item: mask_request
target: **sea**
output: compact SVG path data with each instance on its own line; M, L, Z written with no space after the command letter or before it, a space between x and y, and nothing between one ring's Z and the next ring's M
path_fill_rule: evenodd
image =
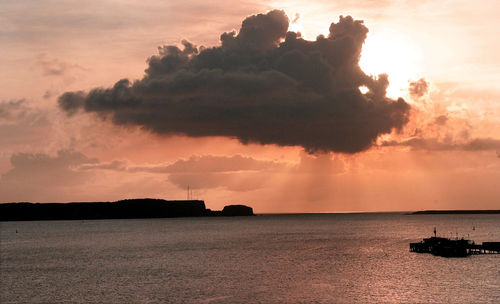
M465 237L477 242L500 241L500 215L411 215L403 213L368 213L360 214L272 214L249 217L179 218L157 219L7 222L0 222L0 303L300 303L500 303L500 254L476 255L465 258L447 258L409 252L409 243L431 236L435 226L438 235L449 237Z

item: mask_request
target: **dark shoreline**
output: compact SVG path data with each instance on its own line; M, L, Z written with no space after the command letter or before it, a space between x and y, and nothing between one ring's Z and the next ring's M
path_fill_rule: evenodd
M147 199L130 199L113 202L81 202L59 203L31 203L27 202L11 203L4 203L0 204L0 221L26 221L49 220L79 220L102 219L127 219L150 218L198 217L233 216L249 216L254 215L251 207L240 205L226 205L222 211L213 211L207 208L203 200L179 200L171 201L160 199Z
M422 211L418 211L410 213L413 215L430 214L500 214L500 210L426 210Z

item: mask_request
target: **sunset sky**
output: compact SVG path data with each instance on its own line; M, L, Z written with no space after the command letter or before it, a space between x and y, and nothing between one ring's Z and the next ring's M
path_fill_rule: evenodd
M500 209L500 33L500 1L393 1L389 0L233 1L210 2L198 0L145 1L127 0L52 1L0 0L0 202L21 201L43 202L104 201L144 197L185 200L189 185L195 199L204 199L208 208L221 209L224 205L238 203L251 205L256 213L285 212L403 211L429 209Z

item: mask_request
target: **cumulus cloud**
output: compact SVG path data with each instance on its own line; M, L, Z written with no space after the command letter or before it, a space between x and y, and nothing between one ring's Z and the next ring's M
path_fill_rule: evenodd
M144 78L133 82L123 78L110 88L96 88L88 92L67 92L59 97L58 104L69 116L80 110L111 118L112 122L118 125L137 125L158 134L170 135L179 134L193 137L212 136L224 136L237 139L243 143L274 144L284 146L303 146L308 152L321 151L331 151L347 153L360 152L372 146L378 136L401 128L407 123L410 107L403 99L393 100L386 97L387 75L368 76L360 68L358 63L362 47L368 31L364 23L349 16L340 18L337 23L332 23L328 37L320 36L314 41L304 40L298 33L288 32L289 19L283 11L274 10L267 13L250 16L244 20L238 33L234 31L223 33L220 38L222 45L208 48L198 47L187 41L182 41L183 47L168 45L159 48L159 55L151 56ZM370 90L362 95L359 86L365 86Z
M284 164L274 161L259 160L249 157L240 155L228 156L203 155L201 156L192 156L187 159L181 159L169 164L162 164L143 166L131 166L125 161L115 160L108 163L97 163L82 165L79 169L88 170L100 169L109 170L136 172L165 173L206 173L229 172L256 171L271 170L283 167Z
M1 145L4 153L15 148L19 145L27 145L38 144L46 140L51 128L51 123L47 111L33 107L33 105L25 99L19 99L17 100L8 100L0 101L0 147Z
M25 115L26 111L26 106L25 108L26 100L24 99L20 99L16 100L12 100L2 101L0 103L0 118L3 121L20 119L21 118Z
M425 138L416 137L400 141L392 140L383 142L381 146L406 146L416 150L443 151L452 150L475 151L479 151L496 150L500 149L500 139L490 138L476 138L459 141L434 138Z
M463 145L464 150L473 151L487 150L491 150L500 149L500 139L490 138L476 138L469 141Z
M224 172L218 173L206 173L202 174L190 173L180 173L170 174L168 177L168 181L180 188L184 189L189 186L192 189L212 189L219 188L237 192L243 192L255 190L264 187L266 184L266 180L268 177L264 174L256 172L244 172L239 174Z
M86 69L81 66L77 64L72 64L57 58L51 58L47 53L42 53L37 56L35 61L35 65L41 72L43 76L65 76L69 73L73 71L83 71Z
M154 172L175 173L203 173L226 172L258 171L270 170L282 167L283 165L277 162L257 160L253 158L239 155L235 155L230 157L226 156L221 156L206 155L202 156L193 156L186 160L179 160L167 166L154 168ZM136 167L131 170L147 170L147 167Z
M84 164L80 166L79 167L80 170L106 170L123 171L127 171L127 162L118 160L114 160L114 161L107 163L96 162L88 164Z
M45 99L50 99L53 95L54 97L54 92L50 91L51 90L46 90L44 94L41 96Z
M392 134L390 138L379 139L379 146L394 146L407 147L413 150L440 151L494 151L500 149L500 140L496 135L494 127L494 122L488 122L487 116L481 113L480 117L466 106L462 106L456 102L458 96L454 95L449 95L441 94L433 95L428 97L425 104L416 105L412 110L412 118L410 123L406 126L404 131L398 134ZM417 99L425 95L428 88L428 84L423 78L411 84L410 91ZM436 87L438 92L442 90L443 84L438 84ZM448 90L454 90L450 84L443 86ZM489 123L491 127L487 127Z
M12 155L10 160L12 168L1 176L0 181L0 200L7 201L7 200L42 199L49 192L59 191L62 188L73 186L82 186L87 180L92 173L78 170L79 166L98 162L98 159L89 158L81 153L69 150L59 150L55 156L42 153L16 153ZM52 193L52 197L58 196Z
M449 119L447 115L441 115L437 116L434 120L434 124L441 126L444 126Z
M420 78L419 80L412 82L410 82L409 90L410 96L414 99L418 99L422 97L428 92L428 88L429 84L428 83L424 78Z
M9 171L2 175L2 182L15 181L26 183L49 184L55 181L60 182L73 174L79 165L98 162L98 159L89 158L82 153L69 150L59 150L56 156L52 156L41 153L36 154L28 153L16 153L11 156L11 163L13 167Z
M31 125L38 125L46 123L48 120L46 112L40 109L33 107L33 104L28 101L29 100L22 98L24 99L6 100L0 101L0 125L12 124L16 124L21 121L24 123L30 122Z
M181 188L185 188L189 185L193 189L225 188L234 191L245 191L254 190L261 187L265 184L265 175L286 168L285 164L274 161L259 160L249 157L239 155L229 156L225 156L203 155L204 156L193 156L186 160L181 159L169 164L165 164L141 166L131 166L126 162L117 160L107 163L100 163L84 164L78 168L82 170L111 170L132 173L148 173L167 174L170 182Z

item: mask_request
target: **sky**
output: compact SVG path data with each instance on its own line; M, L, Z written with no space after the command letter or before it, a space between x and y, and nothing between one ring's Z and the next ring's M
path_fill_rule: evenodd
M396 1L386 0L238 1L209 3L197 0L149 1L124 0L54 1L0 1L0 202L25 201L40 202L105 201L145 197L185 200L189 186L193 198L204 200L208 208L219 209L228 204L250 204L256 213L402 211L433 209L500 209L500 40L500 22L495 14L500 10L499 1Z

